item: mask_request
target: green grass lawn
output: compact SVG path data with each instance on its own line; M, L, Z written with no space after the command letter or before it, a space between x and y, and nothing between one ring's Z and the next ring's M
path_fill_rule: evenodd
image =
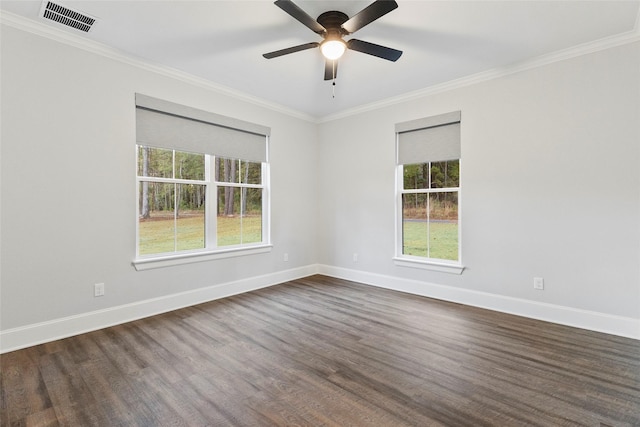
M172 218L141 221L139 225L140 241L140 255L174 252L174 226L177 226L177 247L179 251L199 249L204 248L204 215L193 215L179 218L175 223ZM427 240L427 229L428 223L424 221L405 221L403 225L403 253L408 255L428 257L426 246L430 246L429 258L452 260L458 260L458 224L454 222L433 222L429 224L430 228L429 242ZM228 217L221 216L217 218L218 246L228 246L243 243L256 243L262 240L262 231L261 216L243 216L241 228L241 220L240 216Z
M178 251L200 249L204 248L205 241L204 237L205 229L204 215L192 215L179 218L175 223L172 217L160 219L156 218L139 222L139 247L140 255L174 252L176 241ZM246 216L242 218L242 226L240 216L217 218L218 246L226 246L244 243L256 243L262 240L261 216Z
M448 260L458 260L458 226L457 222L434 222L428 223L425 221L405 221L403 224L403 253L406 255L418 256ZM426 253L428 245L430 248L430 254ZM430 227L429 234L427 227Z
M256 243L262 241L262 229L261 216L257 215L256 216L232 217L225 217L219 216L217 219L217 228L218 246L226 246L239 244ZM241 218L242 220L242 227L241 224Z

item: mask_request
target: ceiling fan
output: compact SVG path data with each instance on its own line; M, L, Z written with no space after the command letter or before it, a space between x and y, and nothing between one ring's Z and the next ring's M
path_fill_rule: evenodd
M315 20L290 0L276 0L274 4L313 31L323 37L323 42L311 42L263 54L265 58L269 59L313 48L319 47L325 58L324 80L336 79L337 71L337 61L347 49L353 50L395 62L401 57L402 51L356 39L346 41L342 38L353 33L397 8L399 4L394 0L376 0L351 18L343 12L335 11L328 11L323 13Z

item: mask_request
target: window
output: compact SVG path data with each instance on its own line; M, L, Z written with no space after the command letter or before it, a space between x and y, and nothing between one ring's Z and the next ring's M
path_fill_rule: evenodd
M138 146L138 198L139 202L138 217L138 255L149 255L201 249L205 248L206 201L210 179L205 174L206 155L183 152L146 146Z
M397 141L397 227L396 260L398 265L423 266L432 266L437 270L461 273L460 218L459 214L460 198L460 111L403 123L396 125Z
M269 242L268 229L268 197L267 128L137 94L136 98L137 160L137 258L134 264L137 268L149 264L148 260L174 258L179 259L234 252L238 254L244 250L267 246Z

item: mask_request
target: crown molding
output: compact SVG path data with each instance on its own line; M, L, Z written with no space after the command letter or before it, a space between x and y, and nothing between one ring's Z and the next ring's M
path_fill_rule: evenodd
M639 9L633 30L536 57L525 61L489 70L403 94L338 112L327 116L317 117L253 96L173 68L143 60L103 44L6 11L0 11L0 23L6 25L69 45L133 66L228 96L299 119L318 124L340 119L432 95L457 89L577 57L628 44L640 41L640 9Z
M640 12L634 30L543 55L521 62L512 64L504 67L492 69L464 77L410 92L397 96L374 102L320 118L318 122L323 123L344 118L358 114L441 93L510 75L524 71L537 68L565 60L640 41Z
M144 60L109 46L27 18L5 11L0 11L0 23L20 30L40 36L81 49L131 66L162 75L224 95L303 120L316 123L317 118L293 109L274 103L265 100L194 75L163 65Z

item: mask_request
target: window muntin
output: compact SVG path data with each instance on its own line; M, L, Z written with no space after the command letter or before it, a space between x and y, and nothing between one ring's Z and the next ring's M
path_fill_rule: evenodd
M265 210L264 167L263 163L224 158L211 155L137 145L138 215L137 256L151 256L214 250L218 248L251 246L265 242L264 222Z

